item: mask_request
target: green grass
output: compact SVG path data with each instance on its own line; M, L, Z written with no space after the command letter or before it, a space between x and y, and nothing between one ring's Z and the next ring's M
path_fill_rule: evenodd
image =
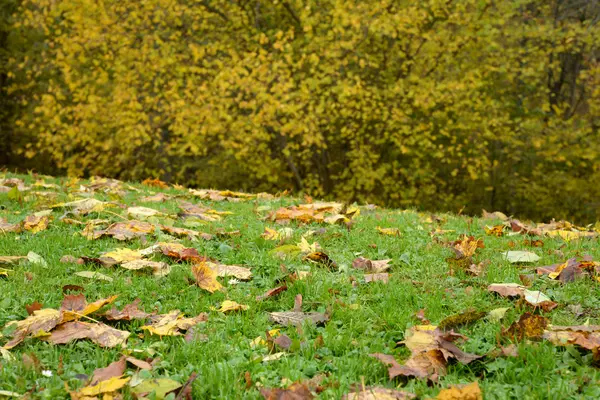
M409 351L394 344L403 338L406 329L419 323L414 314L422 308L432 324L470 308L486 311L501 307L510 307L503 322L480 321L456 330L470 339L458 346L466 351L483 355L496 348L502 325L506 327L531 308L486 292L489 283L519 282L519 273L533 273L534 266L511 265L500 256L514 241L514 250L532 250L542 257L535 266L564 262L565 258L588 254L600 260L599 239L567 241L543 237L545 247L532 249L524 244L522 236L500 237L486 236L483 226L490 221L441 213L442 223L427 223L427 215L406 211L362 208L350 231L345 226L291 223L295 235L288 243L296 243L307 230L326 229L311 237L341 268L335 273L295 258L281 260L268 253L278 244L261 238L264 228L278 225L263 218L270 210L304 201L287 197L235 203L192 200L193 202L233 214L199 228L205 232L240 230L241 236L209 241L180 240L184 244L227 264L243 264L252 268L253 280L230 286L225 279L220 279L227 290L211 294L191 284L190 264L177 264L162 255L154 258L174 264L172 272L163 278L121 269L59 262L62 255L95 256L118 247L143 248L162 238L148 237L146 244L138 240L123 243L108 237L90 241L80 235L81 227L59 222L62 211L55 211L50 228L34 235L28 232L0 234L0 255L25 255L32 250L45 258L48 268L26 262L9 268L15 270L6 278L0 279L0 325L27 317L25 305L37 301L50 308L59 308L63 296L61 288L66 284L83 285L88 302L118 293L116 304L119 308L140 297L143 310L164 313L177 308L189 316L208 311L209 319L198 331L208 335L208 341L185 342L182 336L158 338L141 332L142 321L117 323L116 327L133 332L127 346L139 358L161 358L151 374L185 382L194 370L200 377L193 383L193 398L261 398L257 387L285 387L289 382L308 379L319 374L326 374L327 387L320 398L340 398L354 382L402 388L424 398L435 397L442 387L478 380L486 399L567 399L600 397L599 375L590 354L574 348L557 347L546 341L520 343L517 358L486 358L468 365L450 364L447 374L432 386L421 380L389 381L386 367L367 354L379 352L395 355L400 362L408 358ZM89 375L119 358L124 349L104 349L86 340L56 346L37 339L28 339L11 351L15 361L0 360L0 389L23 393L30 392L33 398L54 399L69 398L64 382L73 390L84 385L77 375ZM533 285L559 303L559 307L545 315L556 325L599 324L600 296L599 283L586 279L563 285L546 278L538 278ZM324 326L284 327L281 332L306 344L278 361L260 362L269 350L249 346L253 339L278 326L269 320L267 312L291 310L296 294L302 294L304 311L331 311L331 320ZM490 260L486 275L474 278L459 270L452 276L446 259L454 254L445 246L432 240L429 232L436 227L454 231L437 236L442 241L456 240L462 233L484 239L485 247L475 254L476 261ZM0 216L14 222L53 203L75 199L67 191L59 190L55 201L28 195L22 205L0 192ZM358 254L371 259L393 258L389 284L363 282L361 272L350 267ZM176 200L160 203L142 203L139 198L158 189L133 184L141 193L130 191L120 200L98 192L95 197L101 200L116 200L122 204L146 206L170 213L179 212ZM294 282L278 297L257 303L255 297L278 285L276 281L284 276L280 264L291 270L311 270L309 278ZM249 305L249 311L224 315L214 310L225 298ZM97 270L114 278L113 282L93 281L72 274L82 270ZM377 233L376 226L400 228L401 237L385 236ZM22 361L24 354L39 358L40 368L33 368ZM568 306L581 305L586 314L578 318ZM245 389L244 372L249 371L255 386ZM120 220L112 214L99 213L87 217ZM68 179L45 179L64 186ZM169 189L165 193L186 195L185 191ZM19 176L31 185L35 180L32 176ZM53 371L51 378L41 374L40 369ZM360 283L353 287L351 276Z

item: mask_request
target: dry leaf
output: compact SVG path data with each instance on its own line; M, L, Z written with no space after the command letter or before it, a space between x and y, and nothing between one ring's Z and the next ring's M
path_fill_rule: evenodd
M74 275L91 279L107 281L108 282L112 282L113 278L98 272L92 271L81 271L74 273Z
M352 391L342 397L342 400L408 400L418 398L415 394L409 392L374 386L370 386L364 387L359 385L355 385Z
M207 265L216 272L217 276L222 277L234 277L240 280L246 281L252 279L252 272L248 268L236 265L226 265L218 263L218 264L207 262Z
M378 226L376 229L381 234L391 236L401 236L401 233L399 229L397 228L382 228Z
M84 295L80 293L76 295L65 295L60 308L61 316L61 323L76 320L95 312L104 306L113 302L119 295L115 295L108 298L98 300L92 303L87 303Z
M122 388L128 383L131 378L129 377L122 378L118 377L114 377L107 380L101 382L96 385L92 386L88 386L81 389L77 392L71 392L71 398L75 400L84 400L97 399L97 397L91 397L96 395L104 394L103 399L112 399L112 396L107 397L107 394L113 393Z
M103 347L111 348L120 345L124 345L131 332L122 331L100 323L92 323L77 321L73 321L64 323L53 330L49 336L44 339L54 344L64 344L79 339L89 339L93 342Z
M195 317L189 318L185 318L183 314L178 310L174 310L166 314L151 316L149 325L142 326L141 329L146 330L152 334L163 336L174 336L183 334L179 331L185 331L201 322L207 321L208 317L206 313L202 313Z
M126 362L125 357L121 357L118 361L113 362L106 367L102 368L99 368L94 371L90 380L90 385L93 386L103 381L106 381L112 378L121 377L124 373L126 369Z
M514 340L521 341L525 338L541 338L544 333L545 329L548 325L548 319L542 316L536 315L529 313L525 313L520 317L519 321L515 322L507 329L502 331L502 335Z
M477 381L466 385L459 385L451 386L450 388L441 390L435 399L440 400L483 400L483 396L480 388Z
M387 273L378 273L374 274L365 274L364 277L366 283L379 281L384 283L388 283L389 278L389 274Z
M136 319L145 319L153 314L147 313L139 309L138 306L140 304L141 300L138 298L131 303L123 307L122 311L118 311L115 307L101 315L110 320L124 320L128 321Z
M134 260L121 264L121 267L130 270L151 269L153 275L161 277L170 274L171 268L167 263L163 262L159 262L147 260Z
M9 223L8 222L5 218L0 218L0 234L12 232L13 233L17 233L21 231L21 223L17 223L13 224Z
M39 216L31 215L26 217L23 223L23 229L27 230L34 234L44 230L48 227L50 220L49 216Z
M194 276L196 282L199 287L213 293L222 289L222 285L216 280L217 274L213 269L211 269L208 262L201 262L192 266L192 272Z
M314 397L309 388L306 384L298 382L294 383L286 389L276 388L261 388L260 391L261 394L265 400L304 400L313 399Z
M95 231L90 234L84 230L83 235L90 239L96 239L106 235L106 236L110 236L118 240L128 240L154 233L155 229L153 225L147 222L137 221L131 221L116 223L103 230Z
M32 315L35 311L40 310L42 309L43 305L40 303L36 301L35 300L32 304L26 305L25 306L28 315Z
M221 306L218 311L225 313L227 312L236 311L248 310L250 306L246 305L240 304L236 302L228 300L226 300L222 302Z
M3 347L8 350L14 347L23 341L28 336L37 335L35 336L46 334L56 327L56 325L60 322L61 316L60 311L52 309L43 309L32 312L34 314L24 320L18 321L12 321L6 324L6 328L13 325L17 327L11 335L11 339Z
M285 285L283 285L269 290L265 293L263 295L257 296L256 297L256 301L261 301L271 297L274 297L287 290L289 288Z
M392 261L391 259L377 260L372 260L362 257L358 257L353 261L352 266L353 268L365 270L365 272L377 273L386 272L390 267L388 263Z

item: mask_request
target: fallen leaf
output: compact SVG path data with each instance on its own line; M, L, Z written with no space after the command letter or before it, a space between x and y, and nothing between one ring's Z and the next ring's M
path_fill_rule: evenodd
M157 210L151 208L138 206L136 207L131 207L127 208L127 214L132 217L138 219L147 219L154 216L160 216L165 214Z
M200 232L193 230L184 228L165 226L167 225L162 225L160 228L165 232L175 236L188 238L192 240L197 237L199 237L205 240L213 240L213 235L206 233Z
M109 204L94 198L86 198L66 203L62 203L56 204L51 206L51 208L65 208L69 209L73 211L77 214L86 214L92 212L99 212L104 210Z
M376 227L377 231L381 234L391 236L401 236L401 233L399 229L397 228L382 228L378 226Z
M330 317L325 314L320 313L316 312L299 312L292 311L288 312L273 312L269 313L269 316L272 321L284 326L293 325L302 325L303 322L308 321L318 325L322 324L328 321Z
M304 400L313 399L314 397L307 385L299 382L295 382L286 389L276 388L261 388L260 391L261 394L265 400Z
M120 378L124 374L126 367L126 362L125 357L121 357L120 359L114 362L103 368L99 368L94 371L90 380L90 386L94 386L101 382L106 381L110 379L115 377Z
M138 297L131 303L123 307L122 311L118 311L115 307L101 315L110 320L124 320L128 321L136 319L145 319L151 315L153 315L140 310L138 307L141 301Z
M484 227L486 234L499 237L503 236L504 232L503 232L506 226L502 224L503 225L499 225L493 226L492 227L486 226Z
M563 346L572 345L576 345L585 349L597 352L600 350L600 325L578 326L555 326L549 325L543 333L542 337L556 345Z
M154 233L155 232L155 228L151 223L133 220L131 221L116 223L103 230L94 231L90 234L84 230L83 235L90 239L97 239L103 236L110 236L118 240L124 241Z
M409 392L374 386L366 386L354 385L354 389L350 392L342 397L342 400L404 400L415 399L418 397L414 394Z
M108 282L112 282L113 278L98 272L92 271L78 271L80 272L75 272L74 275L91 279L98 280L103 280Z
M539 307L543 309L543 310L547 312L553 309L559 305L554 302L552 302L550 298L546 295L539 291L532 291L525 289L523 295L526 302L535 307Z
M22 260L26 260L29 258L26 256L0 256L0 264L7 264L5 265L12 264L16 264Z
M23 229L27 230L34 234L35 234L44 230L48 227L50 220L49 216L42 216L42 217L31 215L26 217L23 223Z
M484 248L483 240L477 239L473 236L463 235L461 238L451 243L451 248L455 251L457 258L469 258L473 256L478 248Z
M505 315L509 308L496 308L498 309L491 310L488 314L487 319L490 321L494 322L498 322L502 319L503 319Z
M78 339L89 339L102 347L110 348L115 347L120 345L124 345L130 335L130 332L119 330L104 324L98 323L92 323L77 321L70 321L59 326L51 332L50 336L43 338L54 344L65 344Z
M365 272L379 273L387 271L390 268L389 263L392 259L376 260L372 260L362 257L358 257L353 261L352 266L353 268L365 270Z
M318 251L320 252L312 252L307 254L303 257L303 261L309 261L326 267L330 269L337 269L337 264L332 260L330 258L326 253Z
M183 314L178 310L173 310L166 314L151 316L149 325L142 326L141 329L146 330L152 334L160 336L173 336L182 335L181 331L185 331L199 323L207 321L208 317L206 313L202 313L195 317L189 318L185 318Z
M263 295L257 296L256 295L256 300L258 301L262 301L268 298L277 296L278 295L284 291L285 291L289 288L285 285L283 285L269 290L265 293Z
M148 178L140 182L144 185L148 186L161 188L165 189L169 188L169 185L165 182L164 182L157 178Z
M33 312L34 314L21 321L12 321L6 324L6 327L15 326L14 332L10 335L11 339L2 347L7 350L13 348L23 341L26 337L34 335L46 334L56 327L62 317L60 311L52 309L41 309Z
M438 328L442 330L447 330L459 326L470 324L475 322L481 319L486 316L486 313L474 310L468 310L468 311L450 316L445 318L438 324Z
M93 313L97 311L104 306L113 302L118 296L116 295L103 299L98 300L92 303L87 303L84 294L78 294L76 295L65 295L60 308L61 316L61 323L75 320Z
M43 257L36 253L32 251L29 251L27 255L27 259L30 263L39 265L45 268L49 267L47 262Z
M112 251L104 253L98 258L104 266L110 266L136 260L144 258L140 251L127 248L119 248Z
M252 272L248 268L236 265L226 265L218 263L218 264L207 262L208 266L216 272L217 276L222 277L230 277L232 276L240 280L246 281L252 279Z
M201 262L192 266L192 272L198 286L203 289L213 293L222 289L222 285L216 280L217 274L214 270L210 268L208 262Z
M536 262L541 258L536 254L531 252L525 251L507 251L502 253L504 259L512 263L525 263Z
M21 223L16 223L12 224L8 222L5 218L0 218L0 233L17 233L21 231Z
M513 323L508 329L502 331L502 335L514 340L521 341L525 338L541 338L548 324L548 319L542 316L532 314L528 312L520 316L518 321Z
M463 385L454 385L449 388L441 390L438 394L436 398L438 400L483 400L483 396L480 388L477 381L469 384Z
M140 397L147 397L148 394L154 393L154 398L157 400L163 400L167 395L169 393L174 391L182 386L179 382L166 378L157 378L145 380L131 388L131 392Z
M160 192L150 196L141 197L143 198L139 199L143 202L154 202L152 203L164 202L171 199L173 197L169 195L161 192Z
M366 283L379 281L384 283L388 283L389 278L389 274L387 273L378 273L374 274L365 274L364 277Z
M42 304L36 301L35 301L31 304L25 305L26 310L28 314L28 315L32 315L35 311L41 310L43 306Z
M81 389L77 392L71 392L72 399L81 400L86 400L96 398L91 396L98 396L96 395L104 394L104 399L112 399L112 396L108 397L107 398L107 394L115 392L123 387L130 381L131 377L120 378L122 377L114 377L107 380L102 381L97 384L93 386L88 386Z
M497 293L504 297L512 297L523 296L525 290L524 286L514 283L502 283L500 284L492 284L488 286L488 291Z
M223 301L218 311L224 313L233 311L237 311L248 310L249 306L247 305L240 304L236 302L228 300L224 300L226 301Z
M122 263L120 266L125 269L132 270L151 269L153 275L161 277L170 274L171 268L167 263L147 260L134 260L128 262Z

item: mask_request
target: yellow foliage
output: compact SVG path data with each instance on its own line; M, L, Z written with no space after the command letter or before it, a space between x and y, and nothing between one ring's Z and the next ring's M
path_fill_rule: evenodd
M600 25L592 22L600 12L590 1L557 7L558 0L387 1L293 0L260 6L224 0L205 2L154 0L139 2L79 0L23 0L10 27L7 94L20 105L12 124L14 154L52 164L72 175L108 175L131 179L158 177L164 181L256 191L294 188L314 195L397 206L416 205L425 208L444 208L479 213L482 207L541 218L574 216L583 221L599 218L597 199L600 189L587 184L600 178L600 64L594 55L600 43Z

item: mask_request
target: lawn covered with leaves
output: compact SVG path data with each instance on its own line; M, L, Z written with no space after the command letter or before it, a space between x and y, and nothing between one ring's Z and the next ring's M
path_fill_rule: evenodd
M330 398L371 399L414 398L467 399L600 398L598 366L600 362L599 289L600 254L597 229L560 222L537 224L486 212L481 218L378 208L372 205L351 205L278 195L192 190L152 180L137 185L106 179L83 180L6 174L0 175L0 345L0 396L53 399L126 398L174 399L207 398L291 399Z

